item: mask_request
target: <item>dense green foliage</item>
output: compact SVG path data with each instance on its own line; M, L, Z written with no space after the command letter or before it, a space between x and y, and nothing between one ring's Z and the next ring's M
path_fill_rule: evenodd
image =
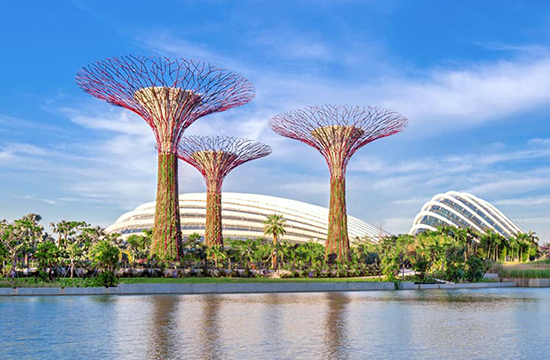
M426 231L414 236L406 235L387 237L370 246L369 251L378 254L382 274L389 280L393 281L397 279L400 272L407 268L414 270L417 280L421 282L429 281L434 278L438 278L453 282L467 281L472 282L481 280L488 269L492 261L502 260L511 261L517 260L522 261L533 260L539 256L538 249L538 240L534 233L519 234L515 237L508 239L494 232L480 233L467 229L449 227L441 228L436 231Z
M206 246L198 233L183 240L178 261L167 261L151 255L148 250L151 243L151 231L122 240L118 234L105 234L101 228L91 226L85 222L64 221L51 225L54 235L47 234L39 223L41 219L38 215L31 214L10 223L4 221L0 222L0 268L4 276L15 281L26 276L35 276L37 282L58 282L62 279L73 279L78 286L116 285L118 277L265 277L278 276L286 278L325 278L375 276L391 281L410 279L420 282L429 282L439 279L455 282L472 282L479 281L492 263L499 260L518 261L531 261L539 256L537 240L533 232L508 239L494 233L479 234L469 230L453 228L442 228L436 231L427 231L415 236L405 235L386 237L377 242L356 238L345 262L325 258L325 249L322 244L314 242L296 244L277 240L284 235L284 222L275 218L266 221L266 232L278 239L225 240L224 245Z
M40 224L41 216L33 214L28 214L22 218L9 223L5 220L0 222L0 271L7 277L15 278L19 276L23 269L37 268L37 277L43 281L54 281L59 277L69 277L80 276L84 274L75 274L77 268L85 271L91 269L95 264L94 273L98 270L113 271L119 264L119 249L116 245L117 236L106 235L102 229L81 221L63 221L51 224L53 235L48 234Z

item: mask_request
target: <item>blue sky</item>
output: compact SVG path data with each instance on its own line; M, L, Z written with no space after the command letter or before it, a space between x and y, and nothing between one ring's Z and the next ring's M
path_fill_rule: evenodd
M407 231L420 207L435 194L452 190L467 191L493 203L525 229L537 232L544 243L550 239L550 225L550 11L550 4L545 1L242 1L42 1L5 3L0 18L0 38L2 42L0 104L0 218L12 219L33 211L42 215L47 222L63 219L82 219L108 226L122 213L154 198L156 185L156 155L153 135L143 120L125 110L108 105L83 93L74 82L75 73L89 62L122 54L168 55L203 60L241 73L257 85L257 97L250 105L200 119L188 129L188 134L248 136L270 144L274 150L270 157L243 165L227 177L224 191L251 192L286 197L326 206L328 202L328 172L321 156L303 144L279 137L266 128L269 118L279 112L310 104L333 103L386 106L410 118L410 127L401 134L371 143L354 155L348 169L348 213L396 233ZM181 164L180 185L182 192L204 191L204 182L196 170Z

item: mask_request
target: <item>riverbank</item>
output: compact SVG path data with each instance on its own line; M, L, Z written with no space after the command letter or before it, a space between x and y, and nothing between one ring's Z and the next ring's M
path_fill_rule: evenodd
M185 295L198 294L236 294L259 293L342 292L359 291L407 290L462 289L477 289L511 287L515 287L517 283L511 282L467 283L453 284L417 284L410 282L395 283L391 282L355 281L324 282L316 281L300 281L244 282L240 281L232 283L140 283L121 283L116 287L107 288L103 287L32 287L10 288L0 288L0 296L37 296L42 295L53 296L88 295L140 295L173 294Z

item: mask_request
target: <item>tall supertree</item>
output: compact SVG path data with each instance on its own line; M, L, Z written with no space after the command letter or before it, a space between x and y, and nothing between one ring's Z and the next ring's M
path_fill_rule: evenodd
M141 116L152 129L157 141L158 159L158 178L155 217L151 253L163 259L173 259L178 257L180 238L177 167L177 146L185 129L200 117L216 112L221 112L248 103L255 95L254 86L245 78L233 72L220 69L206 63L182 59L173 59L162 57L124 56L95 62L82 69L77 75L77 83L86 92L111 104L125 108Z
M246 162L267 156L271 153L271 148L267 145L247 139L221 136L208 137L202 136L183 137L178 148L178 157L191 165L201 172L206 182L207 191L206 210L205 242L207 246L217 245L223 245L221 210L222 187L224 178L236 167Z
M351 157L358 149L377 139L395 134L402 131L406 127L408 120L400 114L390 110L375 107L325 105L321 106L311 106L279 114L270 119L269 125L273 131L280 135L304 142L318 150L324 157L328 165L330 173L330 201L328 225L328 234L326 244L326 257L335 253L339 261L347 259L349 251L349 241L347 227L347 221L345 183L346 168Z

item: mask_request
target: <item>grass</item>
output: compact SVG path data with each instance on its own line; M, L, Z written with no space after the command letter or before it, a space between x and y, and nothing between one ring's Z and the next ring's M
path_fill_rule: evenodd
M47 282L41 279L32 277L30 278L17 278L13 280L9 279L0 279L0 288L13 287L77 287L88 287L93 285L91 278L84 279L80 278L72 278L74 279L66 278L57 279L53 282Z
M498 273L500 277L511 278L550 278L550 259L545 259L529 262L520 263L518 262L501 262L494 266L494 271Z
M187 284L210 283L277 283L300 282L330 282L334 283L339 282L378 282L381 280L377 277L361 277L339 278L282 278L278 279L266 278L244 278L222 277L217 278L207 277L172 278L143 278L121 278L119 283L130 284L159 283L162 284Z
M504 268L499 271L499 276L505 278L550 278L550 269L516 269L518 268L506 269Z

